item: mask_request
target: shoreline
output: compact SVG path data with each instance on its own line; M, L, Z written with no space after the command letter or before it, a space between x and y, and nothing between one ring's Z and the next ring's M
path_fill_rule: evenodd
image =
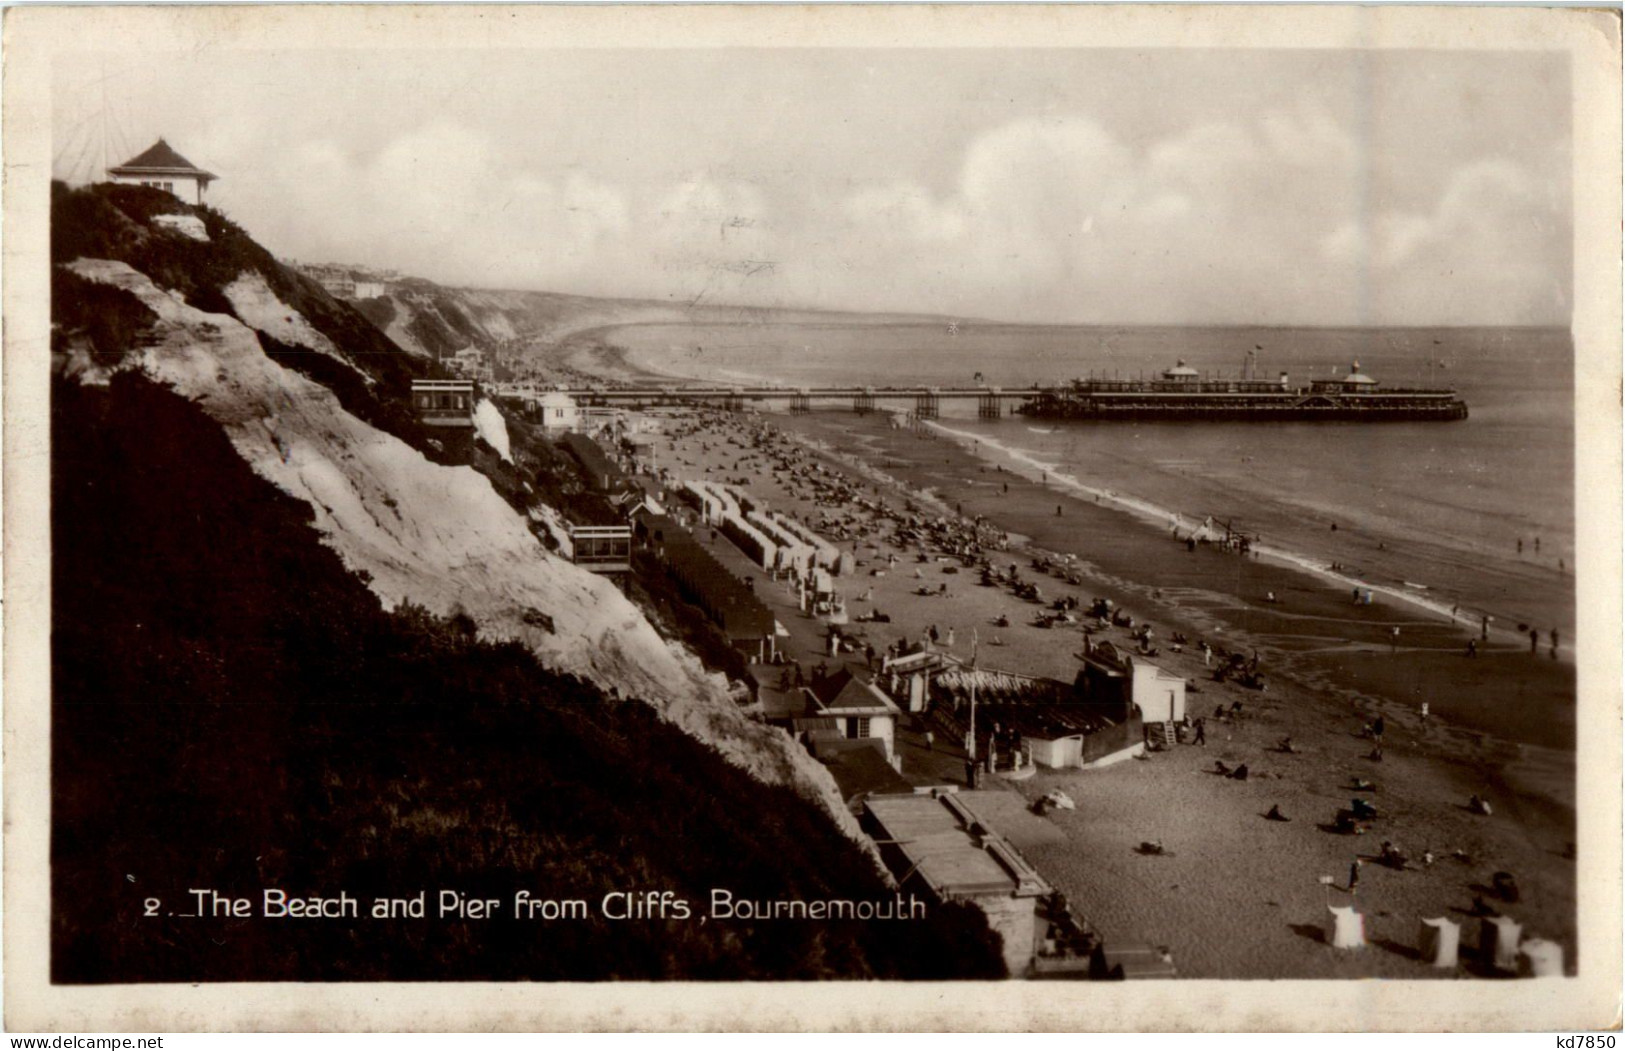
M1201 523L1194 522L1185 513L1155 503L1146 498L1092 485L1062 471L1061 465L1040 462L1024 451L975 432L955 429L939 421L928 421L925 425L959 443L968 452L995 463L999 458L1053 478L1062 486L1119 509L1135 517L1144 527L1157 529L1170 523L1187 535L1201 528ZM1431 588L1406 581L1397 585L1364 575L1356 576L1332 565L1319 556L1265 542L1257 542L1251 547L1257 557L1308 574L1347 592L1357 588L1370 591L1376 596L1425 611L1472 634L1487 611L1461 609L1459 604L1417 592ZM1493 614L1489 632L1490 640L1521 647L1527 639L1526 633L1512 630L1504 613ZM1558 650L1572 664L1572 651L1567 643ZM982 453L983 448L996 451L997 457ZM1568 626L1568 638L1573 638L1573 626Z
M1372 606L1352 606L1347 590L1297 564L1200 548L1193 553L1132 510L1097 502L1006 469L1002 474L973 449L943 437L929 440L933 464L906 448L920 439L882 423L814 416L765 416L787 432L808 434L863 461L866 453L889 458L885 473L914 491L930 491L950 514L958 504L966 515L981 514L1045 552L1076 555L1091 583L1112 592L1114 600L1155 615L1156 624L1271 654L1283 670L1314 682L1318 688L1365 695L1391 709L1414 711L1422 699L1429 699L1431 712L1468 731L1520 745L1574 753L1574 665L1541 655L1531 658L1516 636L1492 637L1474 661L1462 655L1471 633L1458 621L1409 608L1408 596L1375 595ZM1524 706L1465 705L1448 697L1465 677L1480 689L1489 688L1490 666L1507 680L1497 689L1525 702L1537 688L1569 701L1560 711L1531 712ZM1379 675L1369 665L1392 656L1408 666L1403 673ZM989 469L1011 491L989 494L981 483ZM1390 631L1402 629L1397 654L1390 654ZM1273 591L1281 600L1274 605L1263 600ZM1108 545L1087 540L1110 536ZM1066 514L1053 515L1058 502Z

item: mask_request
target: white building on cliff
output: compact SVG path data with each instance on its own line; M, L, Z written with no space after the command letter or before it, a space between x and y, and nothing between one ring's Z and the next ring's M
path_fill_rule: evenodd
M149 186L164 190L173 194L184 202L201 205L209 183L219 177L195 166L160 138L153 146L122 164L108 169L108 177L115 183Z

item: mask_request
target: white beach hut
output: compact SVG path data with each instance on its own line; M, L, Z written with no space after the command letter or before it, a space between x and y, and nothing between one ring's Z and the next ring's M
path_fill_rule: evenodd
M1529 976L1537 978L1564 977L1563 956L1564 952L1561 944L1546 939L1531 939L1523 943L1521 953L1528 962Z
M1334 948L1347 949L1362 949L1366 943L1363 924L1363 916L1352 906L1328 906L1329 910L1332 915L1331 943Z
M1480 931L1479 951L1482 964L1492 970L1511 973L1517 971L1517 960L1522 928L1520 924L1508 917L1502 916L1484 917Z
M1444 917L1422 919L1419 940L1419 945L1422 958L1431 966L1441 968L1453 968L1458 965L1460 944L1460 925Z

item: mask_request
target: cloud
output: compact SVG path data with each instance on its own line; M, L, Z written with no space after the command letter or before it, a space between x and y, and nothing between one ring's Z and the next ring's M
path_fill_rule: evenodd
M885 278L864 286L870 294L912 293L924 309L1026 319L1155 323L1531 323L1566 318L1567 235L1561 194L1506 159L1475 161L1452 172L1431 214L1371 209L1375 177L1354 136L1313 103L1303 103L1247 121L1204 123L1134 150L1087 120L1018 121L971 142L952 192L935 197L916 184L861 188L845 202L846 215L863 223L870 265L886 267Z
M1503 158L1485 158L1466 163L1452 172L1431 213L1383 212L1365 221L1348 220L1321 241L1321 255L1371 289L1374 316L1427 316L1431 322L1452 324L1523 323L1567 315L1568 224L1559 206L1560 188L1542 184L1522 167Z
M933 312L1035 321L1150 323L1545 323L1568 316L1566 196L1512 160L1490 157L1457 166L1423 207L1378 206L1394 198L1356 135L1307 98L1285 108L1196 123L1148 142L1130 144L1087 115L1024 117L993 125L966 141L946 181L906 172L885 181L800 180L792 170L747 178L748 164L638 182L603 179L576 168L555 169L478 131L442 122L407 128L363 153L330 138L315 138L271 153L250 177L232 179L227 206L276 249L303 258L376 263L448 282L772 305Z

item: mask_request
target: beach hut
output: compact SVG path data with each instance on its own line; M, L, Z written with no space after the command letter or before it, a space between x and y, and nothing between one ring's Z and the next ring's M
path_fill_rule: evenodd
M1029 748L1034 764L1056 769L1074 768L1081 765L1084 743L1084 734L1065 734L1051 738L1040 734L1024 733L1022 739Z
M1517 959L1522 930L1521 925L1508 917L1502 916L1484 917L1480 930L1479 953L1481 964L1491 970L1510 973L1517 971Z
M1363 916L1356 911L1353 906L1328 906L1333 920L1330 942L1334 948L1349 949L1363 948L1366 944L1363 923Z
M1419 945L1422 958L1433 967L1454 968L1458 965L1460 940L1460 925L1444 917L1423 919L1419 937Z
M1537 978L1564 977L1563 947L1555 942L1543 939L1531 939L1523 943L1521 953L1528 962L1529 976Z

